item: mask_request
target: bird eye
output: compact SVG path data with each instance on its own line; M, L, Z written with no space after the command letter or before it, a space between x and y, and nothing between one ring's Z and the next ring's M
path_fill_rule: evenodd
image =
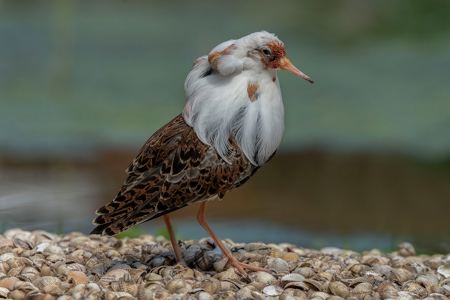
M263 49L262 51L264 55L269 56L272 54L270 50L268 49Z

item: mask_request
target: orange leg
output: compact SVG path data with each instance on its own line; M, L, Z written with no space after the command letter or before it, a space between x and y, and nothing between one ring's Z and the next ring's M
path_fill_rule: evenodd
M183 259L179 246L175 237L175 236L170 220L169 214L164 214L163 217L167 230L169 234L171 243L174 251L177 262L179 264L186 266L186 264Z
M214 232L208 224L206 218L205 214L207 201L201 202L201 205L197 217L199 224L204 228L224 254L228 259L228 264L236 268L245 276L248 274L242 269L245 268L251 270L258 271L262 271L270 273L270 271L266 269L254 267L240 262L234 257L232 255L219 238Z

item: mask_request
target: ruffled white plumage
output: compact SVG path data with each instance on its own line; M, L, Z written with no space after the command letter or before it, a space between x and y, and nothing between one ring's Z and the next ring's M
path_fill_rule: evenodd
M284 129L284 110L281 93L275 70L267 69L247 56L248 52L256 47L264 45L273 40L278 40L275 36L266 32L258 32L237 40L231 40L223 43L214 48L211 52L222 51L233 44L235 48L232 55L227 55L219 61L218 71L206 77L201 76L211 68L207 56L200 57L186 79L185 86L187 102L183 112L183 117L187 124L193 127L198 137L203 143L213 146L219 155L228 162L229 137L233 136L241 150L253 165L261 167L279 147ZM258 84L258 97L256 101L251 101L247 89L250 84Z

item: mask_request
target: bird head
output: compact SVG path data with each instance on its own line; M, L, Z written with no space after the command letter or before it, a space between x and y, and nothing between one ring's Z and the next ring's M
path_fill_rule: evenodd
M287 71L312 83L314 83L310 78L295 67L286 57L286 53L284 45L276 36L264 31L256 32L237 40L230 40L219 45L212 50L208 56L209 65L222 75L226 76L246 70L253 70L257 72L271 71L275 71L279 69Z

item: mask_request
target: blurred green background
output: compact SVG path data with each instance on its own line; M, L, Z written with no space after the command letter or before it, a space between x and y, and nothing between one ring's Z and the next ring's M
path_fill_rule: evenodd
M286 112L286 128L280 151L247 184L231 193L221 202L209 204L208 218L220 237L241 241L289 242L307 247L336 246L362 250L375 247L386 249L406 239L427 251L450 251L450 17L450 2L434 0L238 1L144 1L0 0L0 220L4 229L18 226L30 230L71 231L91 232L95 209L112 200L125 178L124 170L150 135L180 112L185 104L183 84L194 60L222 42L262 30L275 33L286 45L287 56L301 70L315 80L314 86L290 74L279 72ZM207 236L194 219L198 205L192 205L173 214L178 234L187 239ZM164 225L162 220L155 220L140 228L153 234Z

